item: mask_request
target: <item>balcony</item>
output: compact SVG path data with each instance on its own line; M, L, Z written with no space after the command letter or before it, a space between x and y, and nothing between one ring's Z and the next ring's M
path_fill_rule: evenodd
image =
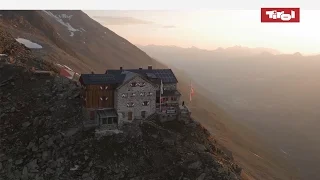
M161 113L169 115L177 115L179 112L179 108L177 105L176 107L170 106L161 106ZM160 112L160 105L158 108L158 105L156 109L158 111L156 112Z
M180 105L178 101L168 101L170 102L165 102L161 103L161 106L164 107L178 107ZM160 103L156 103L156 107L159 108L160 107Z

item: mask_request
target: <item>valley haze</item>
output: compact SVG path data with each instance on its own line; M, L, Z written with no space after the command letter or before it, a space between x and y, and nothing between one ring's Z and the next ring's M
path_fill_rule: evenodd
M308 56L303 56L299 53L291 54L281 54L275 50L264 48L249 48L238 46L210 51L196 48L182 48L174 46L159 46L155 45L141 46L137 45L143 50L156 59L164 63L179 69L188 75L192 80L208 90L207 96L232 115L233 119L252 128L267 141L274 150L274 153L280 154L292 164L298 168L300 173L304 179L317 179L317 174L320 169L317 164L320 162L319 150L320 152L320 143L318 127L319 123L318 119L320 115L318 110L320 106L320 76L318 72L320 55Z

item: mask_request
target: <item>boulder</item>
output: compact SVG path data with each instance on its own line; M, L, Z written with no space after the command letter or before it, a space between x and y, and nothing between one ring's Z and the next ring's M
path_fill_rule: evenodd
M202 163L199 161L197 161L193 163L188 166L189 169L201 169L201 167Z
M206 176L206 173L202 173L196 180L204 180Z

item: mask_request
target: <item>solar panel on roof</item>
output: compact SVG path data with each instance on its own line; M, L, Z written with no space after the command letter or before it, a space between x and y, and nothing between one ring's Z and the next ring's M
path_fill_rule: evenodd
M155 76L153 77L156 78L162 79L163 82L167 82L168 83L173 82L177 82L177 80L174 74L171 69L154 69L150 70L146 69L127 69L124 71L128 71L137 73L145 75L149 77ZM115 74L120 73L123 71L121 70L108 70L108 74ZM152 74L154 75L151 75Z
M155 74L151 73L146 73L148 77L153 78L157 78Z
M105 80L115 80L114 76L108 76L103 78L107 79Z

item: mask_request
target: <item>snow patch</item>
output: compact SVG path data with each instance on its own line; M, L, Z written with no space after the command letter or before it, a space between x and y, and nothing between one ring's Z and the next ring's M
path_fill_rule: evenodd
M67 28L70 33L71 38L72 37L74 36L74 32L78 31L81 32L81 30L73 28L69 23L65 22L61 19L61 17L64 18L66 18L70 20L72 16L72 15L69 16L65 14L59 15L57 16L50 12L51 11L45 11L44 9L44 12L48 15L52 17L61 24Z
M261 159L264 159L262 157L252 152L251 152L253 155Z
M282 149L280 149L281 152L287 155L290 155Z
M65 65L64 66L64 67L71 71L73 71L71 68Z
M17 38L16 41L17 41L22 44L23 44L27 47L31 49L41 49L42 47L42 46L29 40L22 38Z
M0 57L7 57L9 55L5 54L0 54Z
M253 153L255 156L261 159L262 159L260 156L254 153Z
M73 15L62 14L57 16L60 18L67 19L71 20L71 19Z
M56 65L60 67L62 67L62 65L58 63Z

